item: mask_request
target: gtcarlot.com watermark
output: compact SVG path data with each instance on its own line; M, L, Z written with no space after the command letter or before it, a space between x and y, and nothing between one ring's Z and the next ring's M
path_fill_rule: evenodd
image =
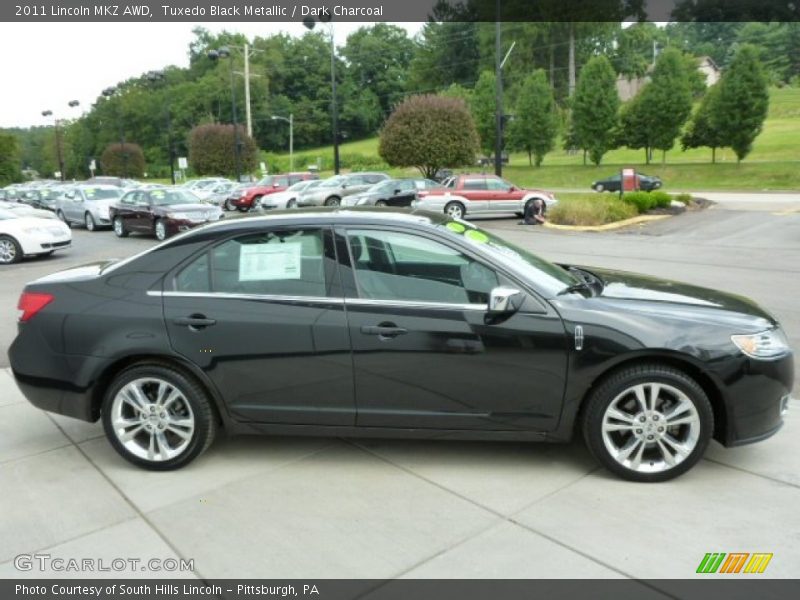
M65 573L84 573L107 572L125 573L158 572L181 572L194 571L194 559L172 558L151 558L147 559L126 557L106 558L65 558L43 553L21 554L14 557L14 567L20 571L31 571Z

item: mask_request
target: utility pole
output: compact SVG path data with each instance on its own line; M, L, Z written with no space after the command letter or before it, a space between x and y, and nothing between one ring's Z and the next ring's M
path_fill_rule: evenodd
M496 111L495 118L496 122L495 143L495 161L494 159L495 173L498 176L502 176L503 123L503 98L502 65L501 30L501 0L496 0L495 44L496 94Z
M253 133L252 128L251 101L250 98L250 79L249 56L249 43L244 43L244 68L245 90L246 125L247 131L247 135L251 138Z

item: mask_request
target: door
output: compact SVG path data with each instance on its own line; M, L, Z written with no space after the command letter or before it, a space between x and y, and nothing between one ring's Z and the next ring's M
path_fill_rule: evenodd
M465 252L420 233L367 228L342 230L336 243L349 246L348 264L341 265L353 351L358 426L450 429L457 430L553 430L560 416L567 366L567 345L563 324L552 308L528 294L521 310L503 321L486 321L489 290L500 285L518 286L491 266Z
M62 211L69 222L81 222L83 219L83 196L81 190L74 190L65 194L65 201L61 203L63 207Z
M487 178L487 184L490 194L489 205L488 210L502 212L516 212L520 210L520 201L521 195L517 192L511 191L512 185L501 178Z
M489 200L491 195L488 189L486 177L470 177L463 180L461 188L454 191L457 196L462 191L464 196L469 202L467 209L468 212L481 212L489 210Z
M173 348L204 370L222 394L230 412L236 420L277 424L354 425L355 419L351 351L343 300L335 281L337 274L330 230L317 228L273 228L239 236L223 242L201 254L164 281L164 316Z
M396 183L395 187L391 190L392 196L387 201L387 205L394 206L408 207L416 197L416 187L413 180L401 180Z
M115 208L115 218L119 217L123 222L125 230L132 231L136 218L136 201L144 194L139 191L132 191L125 194Z

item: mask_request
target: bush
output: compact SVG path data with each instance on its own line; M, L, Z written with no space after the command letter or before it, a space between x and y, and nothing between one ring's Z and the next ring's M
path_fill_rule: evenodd
M143 152L141 147L137 144L126 142L125 144L117 143L109 144L104 150L100 159L100 164L104 175L121 177L140 178L143 176L145 168L145 161Z
M639 214L644 213L655 208L665 208L670 206L672 199L670 195L662 191L657 191L649 192L639 191L624 194L622 200L636 208Z
M686 205L690 204L692 201L692 195L687 193L681 193L673 196L673 200L680 202Z
M638 214L636 207L629 203L624 202L615 197L599 197L594 195L586 198L561 198L558 205L547 212L548 219L552 222L557 224L587 226L606 224L634 217Z
M233 125L215 124L199 125L190 131L189 138L189 162L194 172L199 175L229 175L234 174L236 169L235 146L235 131ZM257 147L253 138L247 135L243 128L239 126L239 139L241 144L241 173L245 174L254 171L257 165Z

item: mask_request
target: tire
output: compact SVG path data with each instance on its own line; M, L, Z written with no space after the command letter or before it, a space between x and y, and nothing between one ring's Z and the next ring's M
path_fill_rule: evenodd
M216 415L206 392L194 379L171 367L160 363L143 363L125 369L112 382L105 394L102 407L102 420L105 433L113 448L124 458L133 464L146 469L160 471L172 470L185 466L200 455L212 444L217 432Z
M660 482L672 479L686 472L699 461L706 449L713 431L713 411L706 393L696 381L680 370L660 364L647 364L622 369L603 381L591 395L583 411L581 424L586 445L594 457L609 470L624 479L640 482ZM657 389L653 411L652 393ZM637 389L642 391L640 401Z
M96 224L92 215L88 212L85 212L84 223L87 230L92 232L96 230Z
M227 200L226 200L223 206L224 210L228 211L232 211L236 210L237 207L231 202L233 201L229 199Z
M239 207L239 212L248 212L251 210L255 210L260 208L260 204L263 196L255 196L249 208L247 207Z
M384 207L388 206L387 202L384 200L377 200L375 204L375 206L380 207Z
M169 236L164 221L161 219L157 219L154 225L154 230L155 236L158 241L162 241L166 240Z
M66 218L66 217L63 212L60 209L56 211L56 214L57 218L69 226L71 226L71 224Z
M297 203L295 199L290 199L287 203L286 208L289 209L293 209L297 207Z
M328 198L324 201L324 205L326 206L333 207L340 206L341 204L341 200L338 196L333 196Z
M466 210L464 206L461 202L451 201L445 205L444 209L444 213L452 218L462 218L466 215Z
M15 238L7 235L0 235L0 264L13 264L17 263L22 259L23 255L21 247Z
M602 193L604 190L605 189L603 185L598 183L594 186L594 190L599 193Z
M128 237L129 233L125 228L123 220L119 217L115 217L113 220L113 228L114 232L117 237L122 238Z

